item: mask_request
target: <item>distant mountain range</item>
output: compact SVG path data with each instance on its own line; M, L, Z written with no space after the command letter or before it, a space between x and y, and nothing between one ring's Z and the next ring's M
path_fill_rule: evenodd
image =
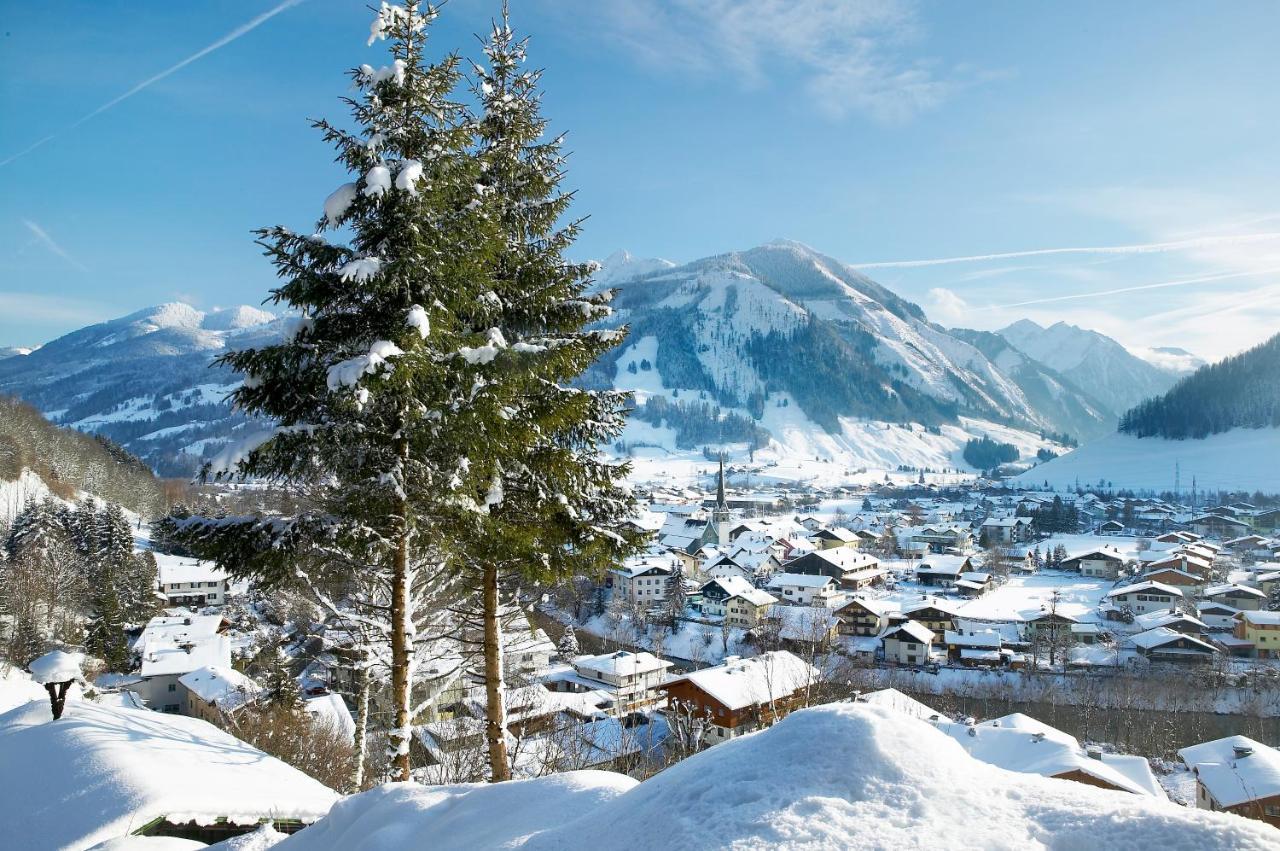
M639 390L637 419L657 429L673 429L680 449L724 442L762 443L808 430L851 445L868 440L868 423L918 423L935 435L948 428L949 440L1010 429L1028 433L1030 446L1038 433L1065 433L1084 440L1113 431L1119 414L1139 401L1169 389L1192 356L1174 351L1143 359L1104 335L1060 323L1046 329L1025 320L997 333L947 329L929 321L922 309L848 266L799 243L781 241L679 265L618 252L599 266L595 286L618 289L614 321L631 325L629 341L595 365L584 379L589 385ZM0 392L24 397L58 423L104 433L167 475L186 475L248 424L223 401L238 379L208 363L226 350L278 339L284 321L252 306L203 312L184 304L167 304L68 334L29 353L0 357Z

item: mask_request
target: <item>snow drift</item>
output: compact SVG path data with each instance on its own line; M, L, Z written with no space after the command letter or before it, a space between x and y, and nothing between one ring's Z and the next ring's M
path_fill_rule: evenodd
M833 848L1068 849L1270 849L1280 844L1280 833L1261 823L1067 781L1013 773L975 760L955 741L926 722L878 705L838 704L797 712L770 730L718 745L640 784L604 772L580 772L494 786L415 787L393 785L342 801L327 818L276 846L281 851L508 848L555 849Z

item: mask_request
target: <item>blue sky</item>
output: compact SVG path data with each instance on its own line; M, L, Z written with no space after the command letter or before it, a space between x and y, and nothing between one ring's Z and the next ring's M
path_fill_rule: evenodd
M1098 328L1132 346L1182 346L1210 358L1228 354L1280 331L1280 121L1274 93L1280 89L1280 7L1271 2L914 3L896 0L513 0L515 24L532 37L531 60L546 69L546 108L555 128L568 131L576 212L590 216L578 253L599 258L617 249L682 261L787 236L851 263L890 263L981 256L987 259L867 268L867 273L922 305L941 323L993 329L1022 316ZM0 345L38 343L85 324L178 298L205 308L261 301L274 279L248 232L264 224L312 225L328 192L345 179L306 118L341 115L346 67L383 61L384 46L365 47L370 15L364 0L302 0L84 122L85 116L279 6L269 0L69 2L8 5L0 35ZM437 48L470 51L499 0L451 0L433 33ZM1048 249L1119 247L1115 250L991 257Z

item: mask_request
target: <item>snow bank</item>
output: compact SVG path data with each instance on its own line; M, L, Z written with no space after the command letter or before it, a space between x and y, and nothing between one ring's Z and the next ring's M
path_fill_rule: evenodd
M604 772L581 772L497 786L441 787L389 786L343 801L322 821L277 846L283 850L522 847L530 849L870 848L1029 849L1214 849L1246 851L1276 848L1280 832L1259 822L1061 780L1012 773L973 759L954 740L922 721L883 707L836 703L796 713L769 730L720 744L639 784Z
M420 786L409 784L388 784L338 803L328 817L274 847L280 851L334 851L338 849L392 851L420 848L442 851L519 846L533 834L548 831L591 812L638 784L622 775L599 771L577 771L537 779L493 785ZM595 829L579 837L573 847L595 843Z
M43 701L48 713L48 696L44 688L38 684L26 673L14 667L0 663L0 713L6 713L13 709L35 701Z
M88 848L106 840L125 836L156 818L165 817L174 822L210 823L221 817L235 824L254 824L263 818L295 818L309 823L323 816L339 796L313 779L201 720L77 701L69 704L62 719L53 723L47 700L28 703L0 716L0 812L8 826L4 844L16 848Z

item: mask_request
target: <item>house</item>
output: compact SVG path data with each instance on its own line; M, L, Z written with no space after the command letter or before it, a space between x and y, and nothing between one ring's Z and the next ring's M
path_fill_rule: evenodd
M932 654L934 633L928 626L913 620L907 620L897 625L889 627L880 637L886 661L902 665L915 665L928 662Z
M1180 550L1169 555L1163 555L1158 558L1146 562L1145 571L1150 572L1165 569L1172 569L1186 572L1201 578L1208 577L1212 566L1211 560L1200 555L1184 550Z
M955 618L956 606L946 602L933 600L907 606L899 617L903 619L910 619L928 626L933 632L937 642L942 643L946 629L955 629Z
M1095 577L1114 580L1118 577L1125 563L1123 555L1116 549L1112 547L1103 547L1070 556L1062 561L1062 569L1079 572L1082 576Z
M1218 652L1217 648L1204 639L1166 627L1159 627L1136 634L1129 639L1140 654L1153 661L1190 662L1203 662L1211 660Z
M1208 626L1203 620L1185 612L1175 609L1164 611L1158 611L1136 616L1133 622L1140 632L1163 627L1190 635L1199 636L1208 631Z
M857 636L878 636L888 624L888 614L895 610L886 602L855 597L835 612L841 623L840 633L844 635Z
M1051 644L1056 644L1060 635L1071 632L1074 627L1079 623L1076 619L1062 613L1046 611L1026 620L1023 625L1024 639L1027 643L1040 642L1047 642Z
M1183 604L1185 598L1183 592L1175 587L1152 581L1142 581L1137 583L1112 589L1105 597L1116 606L1126 608L1136 615L1162 610L1167 610Z
M159 589L171 606L198 608L206 606L219 606L226 603L229 590L229 576L212 562L157 552L153 552L158 570Z
M661 688L667 699L668 717L702 718L707 724L706 742L712 745L770 725L793 710L805 706L810 689L819 682L820 672L789 651L769 651L748 660L730 656L722 664L693 672L665 683Z
M959 579L961 573L972 570L971 560L967 556L951 555L930 555L923 558L915 571L915 578L921 585L949 587L955 584Z
M778 604L771 606L755 632L764 635L775 636L783 648L804 654L804 658L811 658L814 652L827 649L838 639L841 621L831 609L817 606L795 606ZM766 631L761 633L760 626Z
M206 666L185 674L178 679L179 686L186 691L185 700L186 714L219 725L229 716L255 701L261 692L261 687L246 675L230 667Z
M130 687L154 710L175 714L191 714L188 696L191 692L178 683L183 676L206 667L231 669L231 645L225 631L229 625L220 615L191 615L186 616L158 616L150 620L134 645L134 650L141 658L140 680Z
M1226 604L1240 610L1250 610L1254 611L1264 609L1268 601L1267 595L1259 589L1236 584L1227 583L1207 587L1202 594L1202 598L1211 602Z
M727 577L712 580L703 585L700 592L702 597L702 612L707 615L723 617L731 626L751 628L766 614L768 607L778 602L772 595L755 587L740 577Z
M1072 736L1020 713L1014 713L977 724L968 724L945 721L936 722L937 728L949 735L974 758L1010 771L1073 781L1096 787L1164 800L1167 798L1144 757L1104 753L1098 748L1085 748Z
M973 543L973 538L971 530L963 526L925 526L909 531L908 540L926 545L929 552L938 553L944 553L949 551L964 552L970 549Z
M646 555L636 559L627 561L620 567L609 570L609 575L615 599L620 599L632 604L655 606L665 602L674 573L674 565L670 558L651 555Z
M597 689L610 694L614 700L609 713L618 717L652 706L662 699L659 689L672 663L645 652L618 651L613 653L579 657L573 660L572 666L577 676L587 681Z
M992 574L986 572L972 571L961 572L953 587L965 597L977 597L986 593L994 586L994 578Z
M29 703L4 715L0 786L4 791L4 809L13 816L1 845L12 849L170 846L123 838L133 836L175 837L195 841L181 845L212 843L257 830L263 822L272 824L277 831L291 833L324 817L341 796L315 779L200 719L172 717L85 700L69 702L63 718L53 723L47 700Z
M1253 529L1247 522L1223 515L1210 513L1201 515L1192 519L1189 524L1194 532L1205 537L1214 537L1222 539L1230 539L1249 534Z
M1023 543L1030 540L1034 535L1034 523L1030 517L1005 517L1003 518L988 518L981 524L979 533L980 541L987 546L1001 544L1005 545Z
M1199 619L1203 622L1210 631L1233 631L1236 623L1236 616L1240 610L1228 605L1220 603L1202 601L1197 604L1197 611Z
M819 550L825 550L846 547L856 547L860 544L861 540L853 531L840 527L820 529L812 534L813 540Z
M1239 612L1235 620L1233 635L1241 644L1237 648L1250 656L1263 659L1280 658L1280 612L1247 610Z
M944 633L944 642L949 660L968 666L1002 666L1012 654L1002 652L1002 636L996 629L963 632L948 630Z
M1108 520L1098 526L1095 533L1101 536L1113 536L1123 534L1125 527L1123 523L1115 520Z
M855 591L874 585L883 583L885 572L875 557L848 547L814 551L791 561L785 566L788 574L826 575L836 579L841 589L848 591Z
M1141 580L1155 582L1184 589L1184 593L1188 593L1192 590L1204 584L1203 578L1199 575L1187 572L1175 567L1167 567L1146 571L1142 576Z
M827 575L816 575L784 573L773 576L767 588L784 602L803 606L818 605L825 605L834 600L843 600L843 593L838 590L837 580Z
M1280 751L1244 736L1236 735L1184 748L1178 751L1178 756L1196 776L1196 806L1201 809L1229 812L1248 818L1257 819L1280 829Z

